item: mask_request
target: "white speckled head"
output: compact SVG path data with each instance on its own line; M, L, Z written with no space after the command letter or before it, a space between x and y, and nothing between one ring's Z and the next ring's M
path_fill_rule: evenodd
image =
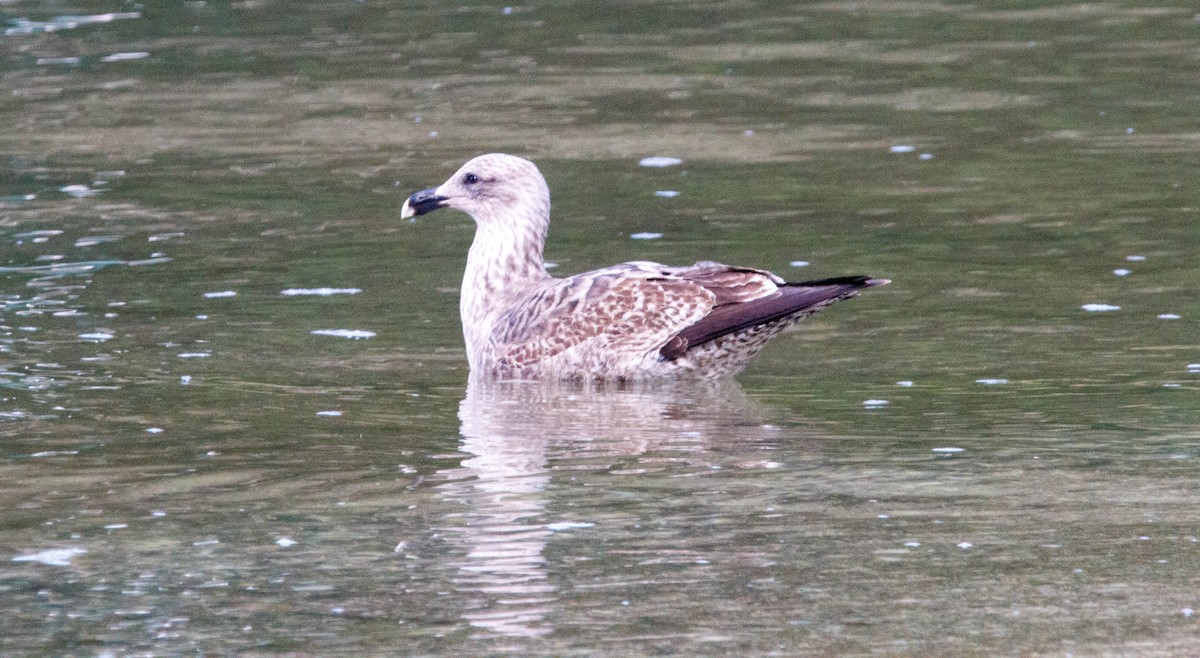
M550 203L548 186L534 163L512 155L495 153L478 156L469 161L434 192L443 199L441 205L466 212L482 225L500 221L519 221L526 223L548 224Z

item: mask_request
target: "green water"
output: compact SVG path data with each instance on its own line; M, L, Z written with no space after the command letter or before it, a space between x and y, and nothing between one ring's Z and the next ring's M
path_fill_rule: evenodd
M185 3L5 2L0 11L0 582L3 655L995 655L1195 655L1200 595L1200 365L1200 359L1197 35L1195 4L562 2L518 5L270 1ZM680 264L706 258L766 268L795 279L870 273L895 282L826 311L773 343L737 381L588 391L554 386L468 387L456 295L472 225L451 211L404 222L398 210L407 193L439 183L470 156L501 150L533 158L550 181L555 218L546 255L562 274L640 258ZM675 167L639 167L647 155L682 158ZM322 329L370 332L366 339L311 333ZM284 290L322 288L341 294L283 295Z

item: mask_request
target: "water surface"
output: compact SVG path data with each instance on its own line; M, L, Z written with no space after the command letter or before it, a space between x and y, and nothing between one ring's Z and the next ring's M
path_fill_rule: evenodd
M0 547L5 654L104 655L203 653L361 655L727 655L1194 654L1200 576L1198 335L1196 23L1194 5L903 2L486 4L343 2L131 4L20 1L3 4L0 208ZM440 182L470 156L497 149L535 158L551 185L556 214L546 255L563 274L638 258L680 263L709 258L771 269L795 280L869 272L895 282L825 312L775 342L739 380L620 388L468 384L457 314L457 288L472 227L460 214L398 219L405 194ZM638 164L655 155L680 161L660 168Z

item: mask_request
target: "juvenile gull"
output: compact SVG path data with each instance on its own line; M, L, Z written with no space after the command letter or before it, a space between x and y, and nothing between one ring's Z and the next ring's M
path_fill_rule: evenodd
M767 271L704 261L680 268L646 261L629 262L560 279L549 276L544 266L543 248L549 225L550 197L546 181L532 162L507 154L486 154L470 160L440 187L416 192L405 201L400 216L408 218L446 207L462 210L475 220L477 229L469 252L461 291L460 310L469 365L473 374L497 377L622 380L664 377L690 373L702 376L734 375L775 335L827 305L856 295L861 288L889 283L886 279L856 276L790 283Z

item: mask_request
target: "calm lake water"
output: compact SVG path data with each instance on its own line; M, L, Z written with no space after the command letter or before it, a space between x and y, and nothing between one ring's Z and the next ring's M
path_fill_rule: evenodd
M1200 644L1200 135L1200 17L1193 2L1070 4L1027 2L549 2L520 5L376 1L124 3L0 1L0 611L0 655L165 655L1198 655ZM453 212L402 222L398 210L408 192L439 183L470 156L504 150L537 160L556 200L548 256L564 274L638 258L682 264L708 258L771 269L793 279L872 273L895 282L831 309L777 340L738 380L619 388L467 384L456 293L473 225ZM640 166L652 155L682 160L671 167Z

